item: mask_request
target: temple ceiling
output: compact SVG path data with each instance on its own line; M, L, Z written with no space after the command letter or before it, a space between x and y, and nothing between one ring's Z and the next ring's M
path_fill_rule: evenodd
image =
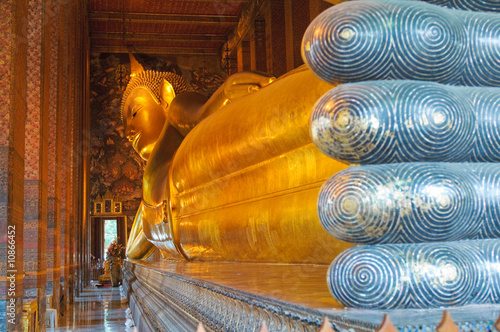
M159 54L200 55L220 55L225 43L238 24L240 13L249 0L222 0L218 1L204 0L181 1L135 0L90 0L89 24L90 28L91 48L92 53L123 53L129 50L135 53Z

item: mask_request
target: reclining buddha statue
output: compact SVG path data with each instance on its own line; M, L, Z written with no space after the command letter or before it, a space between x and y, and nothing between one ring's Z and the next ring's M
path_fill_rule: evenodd
M195 260L331 263L327 278L331 293L343 306L367 309L429 308L500 302L500 224L499 220L500 192L499 114L500 58L500 17L495 13L471 11L474 1L433 1L450 6L465 4L457 10L416 1L373 0L344 2L323 12L310 25L303 38L302 53L306 65L275 80L256 73L239 73L230 77L208 101L191 93L177 76L146 72L131 79L123 100L123 116L132 145L148 162L144 176L142 209L138 212L128 249L129 258L143 258L155 244L167 257ZM492 1L492 9L500 12L498 2Z
M133 147L147 163L143 179L143 200L136 216L127 247L127 257L136 259L145 257L157 246L165 257L171 259L233 261L328 263L349 245L330 236L321 225L316 210L316 202L320 186L332 174L348 166L325 156L313 145L309 135L308 122L311 109L316 100L333 86L315 77L310 70L303 67L277 79L252 72L243 72L232 75L208 100L203 96L190 90L181 77L176 74L141 70L132 77L123 96L122 113L126 128L126 134Z

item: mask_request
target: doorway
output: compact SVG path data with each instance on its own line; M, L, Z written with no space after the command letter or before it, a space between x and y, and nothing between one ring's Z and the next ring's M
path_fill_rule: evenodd
M125 247L127 242L127 232L126 217L122 215L120 216L111 216L91 217L91 259L91 269L92 279L96 280L100 275L104 273L104 263L106 259L106 252L110 243L117 239L117 242ZM122 259L125 259L125 251L122 251Z

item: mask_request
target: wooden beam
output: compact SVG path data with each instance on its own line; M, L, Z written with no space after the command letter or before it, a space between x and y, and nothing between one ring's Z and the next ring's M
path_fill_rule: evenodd
M236 4L243 3L246 1L244 0L223 0L223 2L221 2L220 6L225 6L229 3L233 3ZM193 0L196 2L205 2L214 3L214 0Z
M164 34L142 33L127 33L126 38L127 42L134 41L160 41L165 42L178 41L201 42L224 42L228 39L223 35L207 34L203 35L193 34ZM123 40L123 34L119 32L90 32L90 39Z
M187 15L159 14L139 13L135 13L109 12L97 11L90 13L90 21L110 21L121 22L124 18L127 23L153 23L164 24L168 23L173 24L228 24L232 25L238 22L238 18L235 16L207 15Z
M174 55L216 55L220 56L219 50L215 49L199 49L189 48L155 47L147 47L133 46L131 50L135 53L155 54ZM91 46L91 53L128 53L128 48L123 46Z
M223 0L222 5L224 5L226 3L236 3L234 4L245 2L245 0ZM194 0L194 2L207 2L212 3L215 1L213 0Z

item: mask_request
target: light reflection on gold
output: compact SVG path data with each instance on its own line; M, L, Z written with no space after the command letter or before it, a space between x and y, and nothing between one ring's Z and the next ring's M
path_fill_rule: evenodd
M200 99L194 102L189 92L182 93L162 104L167 122L146 124L150 112L157 115L160 104L154 103L154 92L142 106L136 116L131 102L137 93L133 90L125 102L124 116L127 127L127 136L134 140L134 131L142 130L141 144L149 143L146 138L158 137L151 154L146 156L148 163L145 171L143 189L144 199L137 217L143 219L141 223L135 222L130 243L127 252L129 258L140 258L142 254L151 250L145 242L145 238L172 258L177 259L183 256L190 260L213 260L236 261L330 263L335 256L350 245L332 238L323 228L317 216L316 202L321 185L333 174L348 166L325 156L312 144L308 126L310 112L316 100L333 86L319 80L303 66L277 80L252 73L239 73L233 76L204 104L205 100ZM171 84L160 84L159 99L164 100L162 94L174 95ZM142 90L158 85L144 84L135 89ZM153 135L148 132L149 128L156 128ZM157 134L159 125L164 128Z
M265 297L284 301L316 309L343 308L331 295L325 282L328 265L310 264L277 264L255 263L215 262L155 262L132 260L134 264L165 272L165 275L173 274L213 283L233 289Z
M316 202L320 187L328 177L348 166L324 156L311 143L307 126L311 108L316 100L332 86L319 81L309 70L299 70L293 74L278 80L263 89L226 106L196 126L185 139L173 160L170 176L171 208L174 238L182 251L188 259L205 260L256 261L279 262L313 262L330 263L335 256L350 245L334 239L322 227L317 217Z

